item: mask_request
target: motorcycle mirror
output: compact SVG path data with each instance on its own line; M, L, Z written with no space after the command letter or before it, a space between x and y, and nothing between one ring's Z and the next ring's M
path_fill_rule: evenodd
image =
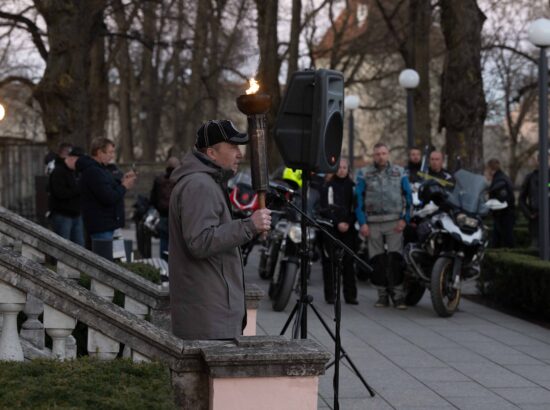
M508 207L508 205L506 201L502 202L498 200L493 198L494 199L489 199L485 204L485 206L491 210L499 210L504 209Z

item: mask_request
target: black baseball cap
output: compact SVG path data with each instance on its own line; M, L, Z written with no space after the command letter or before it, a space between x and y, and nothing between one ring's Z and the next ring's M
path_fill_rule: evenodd
M201 127L197 130L195 147L198 149L206 148L221 142L226 142L231 144L240 145L247 144L249 141L249 136L245 133L240 133L234 126L231 121L223 119L225 120L211 120L201 125Z
M68 154L68 156L73 156L80 157L85 155L85 151L83 148L79 147L72 147Z

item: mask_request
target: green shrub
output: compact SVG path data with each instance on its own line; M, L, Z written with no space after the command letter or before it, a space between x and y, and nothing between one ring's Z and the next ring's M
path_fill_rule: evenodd
M70 361L36 360L29 362L0 362L0 408L46 409L53 408L103 409L175 409L174 400L168 367L158 363L137 364L127 360L117 360L105 362L89 359L79 359Z
M151 265L139 262L133 262L131 263L121 263L121 266L152 282L156 284L161 284L160 270Z
M550 270L550 262L540 260L534 250L500 249L498 250L491 250L487 252L482 265L482 273L478 282L478 286L483 295L502 306L520 309L539 316L545 319L550 319Z

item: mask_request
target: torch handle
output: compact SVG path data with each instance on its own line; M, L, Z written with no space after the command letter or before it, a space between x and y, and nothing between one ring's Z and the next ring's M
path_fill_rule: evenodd
M259 191L258 193L258 197L259 209L263 209L266 208L266 192L264 191Z

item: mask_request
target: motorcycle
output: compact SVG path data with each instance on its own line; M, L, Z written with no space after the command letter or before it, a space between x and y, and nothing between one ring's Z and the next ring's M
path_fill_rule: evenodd
M412 217L417 225L417 241L409 243L404 248L404 258L407 265L405 279L406 304L415 305L420 301L426 289L430 289L432 305L436 313L442 317L450 317L455 313L460 303L462 283L476 279L480 273L480 264L487 246L487 229L483 224L482 218L491 210L504 209L507 204L494 199L484 202L484 195L487 189L487 184L483 176L460 169L454 176L456 183L452 192L447 192L435 181L425 181L420 188L418 196L423 205Z
M252 188L251 176L248 172L243 171L236 174L228 183L229 195L229 200L231 204L233 215L238 218L246 218L251 216L259 207L258 195ZM255 239L241 246L241 251L243 259L243 264L246 265L250 254L254 246L258 243L258 239Z
M285 211L281 213L270 236L270 243L267 252L266 263L268 272L271 276L271 280L268 293L272 303L272 307L274 311L283 311L287 305L293 291L298 287L301 256L302 234L301 217L297 211L287 206ZM316 230L311 227L307 227L307 234L308 248L310 252L309 267L318 257L317 253L313 251L316 237ZM295 194L292 199L299 209L301 197Z

